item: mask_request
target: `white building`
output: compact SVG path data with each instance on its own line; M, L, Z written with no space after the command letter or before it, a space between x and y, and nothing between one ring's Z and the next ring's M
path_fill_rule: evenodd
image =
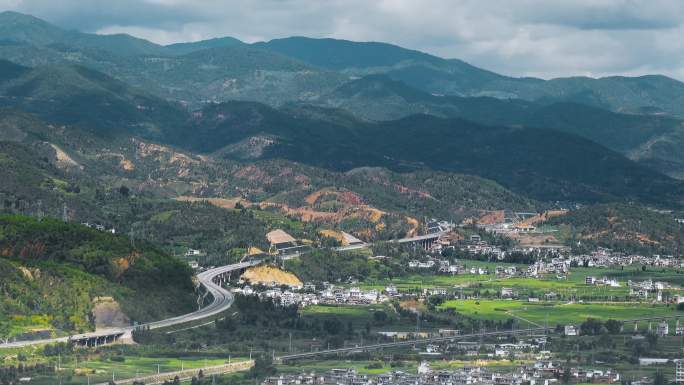
M684 359L677 359L679 360L674 360L675 364L675 380L678 384L684 382Z
M657 334L659 337L663 337L669 334L669 326L667 322L661 322L657 327Z

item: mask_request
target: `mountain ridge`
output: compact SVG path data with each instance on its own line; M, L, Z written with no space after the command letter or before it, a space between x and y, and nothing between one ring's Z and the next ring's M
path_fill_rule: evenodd
M26 31L16 31L16 24L4 23L6 28L0 30L0 39L42 44L38 47L26 47L17 52L18 47L0 49L0 57L11 58L30 64L34 57L46 58L46 54L37 51L49 49L57 43L77 49L82 58L73 59L74 54L61 54L61 60L81 60L115 77L144 84L144 79L155 72L139 73L144 64L134 58L147 55L149 60L167 62L179 54L195 53L207 49L228 47L259 50L280 53L319 69L325 69L350 77L381 73L428 93L461 96L492 96L502 99L515 98L530 101L573 101L621 112L637 112L655 108L675 116L684 117L684 83L661 75L635 77L615 76L599 78L569 77L546 80L526 77L510 77L473 66L459 59L445 59L419 51L379 42L356 42L338 39L319 39L300 37L284 38L250 44L242 44L234 38L225 37L165 47L127 35L99 35L76 32L70 33L34 17L16 13L4 13L4 18L28 20L25 24L33 26ZM309 99L327 87L321 77L299 81L310 83L307 88L298 92L289 92L270 98L265 95L265 88L221 94L215 86L209 94L199 92L201 87L188 93L173 94L164 91L165 88L177 88L179 84L165 84L155 90L166 97L200 100L215 97L219 102L227 98L256 100L275 105L304 98ZM98 58L97 50L103 50L120 58ZM255 77L243 79L248 84L262 81ZM162 74L157 72L155 82L165 83ZM345 81L341 78L335 81L338 87ZM230 76L223 75L223 81L232 81Z

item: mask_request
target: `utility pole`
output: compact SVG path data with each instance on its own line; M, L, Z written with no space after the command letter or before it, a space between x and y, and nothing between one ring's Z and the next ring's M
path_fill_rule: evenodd
M547 334L548 334L548 314L547 312L545 318L544 333Z

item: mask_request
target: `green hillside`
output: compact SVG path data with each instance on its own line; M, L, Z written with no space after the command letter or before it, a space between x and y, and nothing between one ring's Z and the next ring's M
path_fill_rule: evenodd
M0 84L0 94L5 96L1 103L33 113L52 123L74 125L109 136L115 136L128 133L151 135L158 134L161 124L167 129L183 123L187 113L175 105L89 68L69 65L70 66L42 66L26 71L15 71L16 76Z
M505 77L476 67L457 59L447 60L421 52L379 42L357 42L334 39L317 39L302 37L291 37L282 39L276 39L263 43L256 43L252 46L286 55L310 64L358 76L376 73L385 74L394 79L423 90L454 95L469 94L491 82Z
M222 47L227 46L240 46L246 44L241 41L232 37L224 37L220 38L216 38L194 42L180 43L176 43L165 46L176 54L181 54L181 55L205 49Z
M95 49L123 56L170 54L169 50L164 47L139 38L124 34L108 35L91 34L65 30L32 16L15 12L8 11L0 13L0 36L6 41L24 43L34 46L65 45L80 49Z
M66 33L59 28L38 18L28 15L10 11L0 12L0 34L3 40L15 42L23 42L35 45L45 45L57 42L65 37Z
M248 138L271 136L275 141L264 150L262 157L271 158L280 157L334 170L345 170L366 166L380 166L399 171L406 171L427 168L442 171L476 175L494 180L515 192L541 200L563 199L585 201L599 201L615 199L635 199L662 203L678 201L682 192L680 183L634 163L617 153L581 137L552 130L529 128L488 127L457 119L442 119L426 115L379 123L319 120L303 115L289 114L254 103L229 103L208 107L203 112L203 118L195 122L196 128L172 140L179 145L198 151L207 152L221 151L226 157L225 147Z
M675 222L674 218L671 214L660 212L635 205L617 204L591 205L578 210L572 210L566 215L552 219L548 223L561 228L561 233L566 234L566 243L582 250L591 250L595 245L621 251L649 254L656 253L679 254L684 246L684 230L681 225Z
M56 167L54 163L54 149L48 145L41 145L37 143L33 145L20 144L13 142L0 142L0 177L3 181L0 185L0 196L3 210L20 213L36 215L41 211L46 215L59 216L60 208L65 202L73 211L92 212L92 207L89 201L83 197L93 184L86 178L82 178L78 173L69 173Z
M342 70L348 68L359 68L391 66L401 61L424 61L437 64L444 60L418 51L405 49L394 45L378 42L358 42L336 39L319 39L303 37L288 37L290 38L274 39L267 42L260 42L252 44L256 48L269 50L289 56L314 65L335 70Z
M491 97L548 103L567 102L584 104L617 112L642 113L662 113L684 117L683 100L684 83L662 76L588 78L574 77L547 80L509 77L476 67L457 59L446 59L385 43L292 37L247 45L233 38L222 38L190 43L180 43L165 47L127 35L97 35L64 30L34 17L13 12L5 12L0 15L0 57L31 67L49 64L78 64L101 71L120 80L141 86L157 95L198 105L203 101L251 100L277 105L293 101L315 101L351 79L372 74L382 74L429 94L470 97Z
M597 79L582 77L559 78L546 81L540 79L508 77L478 68L456 59L444 59L416 51L383 43L293 37L255 44L253 46L284 54L311 64L353 75L382 74L428 93L458 96L489 96L506 99L515 98L531 101L558 102L574 102L621 112L661 111L680 117L684 116L683 99L684 83L662 76L620 77L607 77Z
M193 310L193 287L190 270L185 264L167 255L150 245L139 245L133 248L127 238L75 224L69 224L53 219L40 220L23 216L0 216L0 269L3 295L0 301L0 322L15 319L28 328L32 326L48 326L52 329L68 331L92 329L92 300L99 296L113 296L121 305L123 312L134 320L147 321ZM30 325L32 320L43 320L44 325Z
M102 137L125 138L133 135L198 152L212 153L234 159L284 158L339 171L366 166L388 167L396 171L428 169L480 176L497 182L515 192L537 199L595 201L630 199L668 204L679 200L680 188L677 183L608 150L618 151L646 165L679 177L684 162L676 150L684 137L680 121L662 116L620 114L582 104L587 103L621 111L653 112L652 105L677 100L678 83L662 77L588 79L577 78L548 81L508 78L453 60L448 60L382 43L362 43L325 39L292 38L251 45L234 44L230 39L196 43L203 48L184 55L129 55L58 41L60 29L30 17L12 13L2 15L8 22L1 52L21 57L18 63L52 62L60 65L39 65L29 69L13 66L0 86L1 104L35 114L49 124L74 126ZM194 107L228 99L255 100L278 106L289 101L312 103L337 109L319 110L288 105L279 111L253 103L210 104L195 114L158 96L178 100ZM354 119L339 108L373 119L411 114L429 114L448 119L421 116L375 123ZM513 100L455 95L501 96L500 91L514 91ZM428 90L432 83L444 84L451 91ZM497 127L488 128L453 118L461 118ZM269 144L264 148L250 148L254 140ZM355 75L383 74L350 81ZM623 95L624 105L618 107L617 91ZM65 65L75 57L82 66Z
M392 120L416 114L427 114L442 117L457 117L488 125L526 126L555 129L584 137L641 162L650 165L659 171L678 176L684 172L684 161L680 151L673 150L684 145L681 138L684 134L684 122L668 116L649 114L618 113L584 104L567 102L535 103L517 99L503 100L487 97L434 96L383 75L370 75L360 79L348 82L317 101L318 105L345 109L363 118L374 120Z

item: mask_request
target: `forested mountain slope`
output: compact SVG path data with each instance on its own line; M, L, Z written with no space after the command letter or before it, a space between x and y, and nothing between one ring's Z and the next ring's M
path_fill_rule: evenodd
M547 223L560 227L561 234L565 234L566 243L581 250L590 250L598 246L629 252L648 254L653 253L679 254L684 246L684 228L676 222L671 214L648 209L636 205L618 204L601 204L586 207L578 210L574 210L563 216L552 219Z
M380 166L402 171L426 168L444 171L477 175L494 180L519 193L539 199L563 199L592 201L610 199L636 199L653 202L680 201L681 183L643 167L598 144L574 135L547 129L494 127L482 126L467 121L419 115L394 121L373 123L344 120L318 120L306 114L286 113L258 104L237 102L211 106L204 110L202 118L193 122L196 128L172 140L195 151L210 152L220 151L225 156L244 156L241 151L235 152L235 143L245 146L251 143L259 147L258 156L269 158L279 157L336 170L345 170L365 166Z
M190 270L185 264L147 244L132 245L127 238L75 224L69 224L53 219L45 218L41 220L23 216L0 216L0 291L0 323L13 318L13 325L35 326L31 321L32 317L44 320L44 326L56 330L72 331L92 329L94 321L93 308L97 302L96 297L111 296L119 303L125 315L136 321L152 320L193 310L194 304L193 287Z

